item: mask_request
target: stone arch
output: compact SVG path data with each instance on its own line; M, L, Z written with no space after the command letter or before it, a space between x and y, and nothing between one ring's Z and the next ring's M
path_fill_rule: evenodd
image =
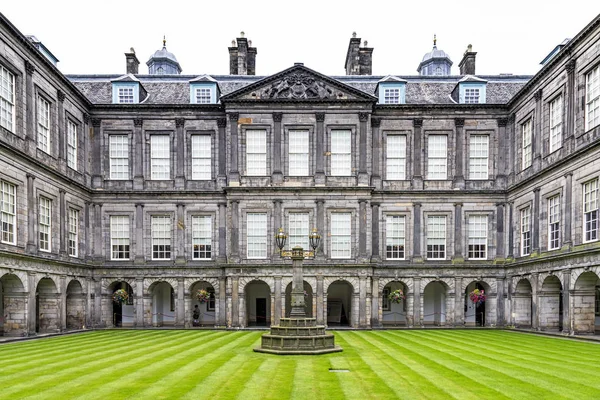
M540 330L550 330L552 331L561 330L563 326L563 311L564 307L562 294L564 289L563 283L560 276L549 273L543 277L539 277L540 286L537 292L538 312L538 321Z
M541 291L542 283L549 277L553 277L557 279L560 284L562 288L565 288L564 282L564 278L562 273L556 273L552 271L544 273L539 273L537 283L538 281L538 286L537 291ZM530 282L532 285L533 288L535 283L531 277Z
M421 285L419 289L421 294L423 294L426 287L432 282L439 282L444 285L447 291L447 294L453 294L455 290L455 287L454 280L449 278L442 278L432 277L430 278L423 278L421 281Z
M451 288L447 280L443 279L430 278L422 280L421 305L420 321L422 326L426 325L441 326L451 322L452 318L449 318L452 308L450 301L451 298L450 293Z
M8 269L4 268L0 268L0 279L1 279L6 275L13 275L18 278L21 283L23 287L23 291L28 292L29 288L27 276L27 272L24 271Z
M87 296L83 286L78 278L71 278L68 282L66 288L66 328L70 330L75 329L82 329L85 325L87 306Z
M153 288L157 285L161 283L168 283L173 289L176 296L177 294L178 286L177 279L173 278L148 278L143 280L143 296L151 296Z
M217 316L220 310L220 306L218 301L219 295L219 280L212 278L200 278L194 280L189 287L189 295L186 299L186 304L187 312L185 317L187 326L214 326L217 320ZM208 301L201 303L198 299L196 293L200 288L208 291L210 295ZM198 318L195 318L196 313L198 313Z
M211 277L200 277L196 278L189 278L185 279L185 283L184 283L186 290L185 294L190 296L194 295L192 291L193 287L199 282L203 281L208 283L214 288L216 296L218 296L220 287L219 279Z
M393 282L399 282L403 284L407 289L406 295L414 293L413 288L414 290L414 280L411 278L404 278L388 277L380 278L379 282L378 293L382 293L383 289L389 284Z
M44 276L36 282L36 302L35 306L36 312L36 332L43 333L57 332L60 331L60 300L59 285L49 276Z
M581 272L577 276L572 293L573 329L575 333L593 334L596 330L596 325L595 306L599 296L600 283L600 279L596 268Z
M243 290L239 297L240 301L240 317L240 321L245 321L245 326L249 326L253 325L260 326L269 326L274 316L274 286L273 279L267 279L271 281L271 285L263 279L257 278L243 278L245 282L240 282L240 290Z
M134 293L137 293L137 283L135 279L131 278L123 278L117 277L119 278L102 278L101 283L101 290L102 294L107 295L112 294L111 286L119 282L125 282L132 287Z
M50 274L36 274L34 281L34 284L37 291L37 288L39 284L42 280L47 279L51 281L54 285L57 293L61 293L61 287L60 282L57 276Z
M166 279L145 279L143 283L143 303L144 321L145 325L158 327L175 325L176 315L177 280L172 278Z
M594 273L597 277L600 277L600 266L595 266L593 267L579 268L572 270L571 277L571 287L568 289L572 290L576 289L576 283L581 275L587 273L585 272L590 272Z
M378 292L380 309L380 320L382 325L393 326L401 326L412 325L412 312L409 312L409 302L412 307L413 298L408 298L409 294L414 295L406 282L400 279L390 278L380 281ZM398 289L402 289L406 297L398 303L391 301L389 298L390 293Z
M135 279L119 278L109 279L111 278L103 278L101 282L102 294L101 298L102 316L102 320L107 326L120 327L131 327L135 326L136 320L136 305L141 301L143 305L143 299L138 298L137 293L136 283ZM115 290L119 288L124 282L130 295L126 303L114 303L112 296ZM139 317L143 318L143 315Z
M483 279L474 279L472 280L463 278L461 293L464 304L464 317L465 325L470 326L489 326L496 323L497 315L497 300L495 287L497 287L495 279L491 281L492 285ZM483 289L487 299L482 303L475 304L470 298L470 293L476 289Z
M324 293L327 293L330 285L338 281L345 281L351 285L354 292L359 286L359 282L358 277L354 277L343 276L339 277L326 277L324 280Z
M490 294L497 294L497 282L495 278L491 278L487 281L486 278L463 278L462 280L461 287L460 291L464 293L467 288L467 286L474 282L478 282L484 286L487 286L486 293L487 293L488 289Z
M22 274L16 274L16 271L10 271L3 268L0 272L0 317L0 332L5 336L21 336L27 333L27 304L28 292L26 289L26 281L22 280Z
M310 285L311 289L316 296L316 292L317 282L316 277L305 276L304 275L303 280ZM284 289L293 281L293 277L289 276L288 278L287 276L282 278L281 285L282 289Z
M246 290L246 286L254 281L261 281L267 284L272 296L274 293L274 278L270 277L242 277L239 281L239 294L244 294Z
M358 278L347 279L341 278L335 279L329 278L329 282L326 286L324 303L324 307L326 319L328 325L336 324L343 325L347 325L353 327L358 326L358 294Z
M519 280L515 279L516 282L512 294L512 299L513 303L511 319L514 326L519 327L532 327L532 318L533 314L532 305L533 288L529 279L525 277L521 277Z

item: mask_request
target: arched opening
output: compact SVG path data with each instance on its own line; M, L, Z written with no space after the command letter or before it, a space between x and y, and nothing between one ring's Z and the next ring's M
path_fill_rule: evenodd
M53 280L49 278L42 278L37 285L36 296L36 332L43 333L56 332L60 330L59 307L59 297L57 288Z
M541 289L538 294L538 313L539 327L541 330L556 331L562 330L563 326L563 318L562 285L559 279L555 276L551 275L544 279Z
M594 272L588 271L581 274L575 283L575 289L573 295L573 321L575 333L584 333L591 334L595 333L596 321L598 317L598 288L600 285L600 281Z
M150 310L151 316L151 325L155 327L170 326L175 326L175 293L173 287L168 282L162 281L160 282L155 282L149 287L149 291L151 298Z
M247 326L270 326L271 322L271 292L269 286L263 281L258 280L248 283L245 289L246 311L246 322Z
M305 310L307 318L312 318L313 314L313 293L311 285L307 282L303 280L303 287L305 294ZM291 311L291 299L292 283L289 283L286 288L285 293L285 316L289 318Z
M423 317L422 315L423 325L444 326L446 321L446 307L447 285L440 281L433 281L426 285L423 294Z
M199 281L194 284L191 289L191 301L190 326L214 326L216 322L216 306L215 289L208 281ZM205 291L205 293L203 292L199 294L200 291Z
M512 297L513 305L512 315L513 323L516 327L521 327L532 328L532 288L530 282L526 279L520 279L516 286Z
M72 280L67 286L66 299L66 313L67 317L66 321L67 325L67 329L71 330L74 329L81 329L85 327L86 304L86 296L80 282L76 280Z
M349 282L342 280L331 283L327 292L327 325L332 326L352 326L352 313L353 287Z
M113 327L134 327L134 296L132 287L126 281L118 281L112 283L109 287L110 299L112 314L107 321L111 321ZM115 297L115 293L122 288L127 294L127 299L124 301L118 301Z
M464 295L464 308L465 326L477 326L481 327L492 324L494 320L491 315L492 307L495 300L492 295L489 285L483 281L473 281L467 285ZM471 298L471 294L476 290L482 291L485 296L485 301L474 302Z
M408 293L408 288L403 282L397 281L392 281L385 286L382 292L382 297L380 302L382 309L382 324L389 326L403 326L407 325L407 302L406 297ZM398 298L398 302L390 298L390 295L398 290L401 290L404 298Z
M5 274L0 279L0 331L3 336L21 336L27 332L26 309L26 302L27 294L24 289L22 281L14 274Z

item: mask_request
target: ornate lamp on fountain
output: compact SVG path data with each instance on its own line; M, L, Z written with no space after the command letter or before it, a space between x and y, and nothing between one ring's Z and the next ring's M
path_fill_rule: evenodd
M312 251L305 251L302 247L296 246L291 251L283 250L288 237L281 227L275 237L281 257L292 258L293 275L291 297L291 310L289 318L281 318L279 326L271 326L271 333L263 335L261 346L253 351L282 355L299 354L322 354L342 351L341 347L335 346L334 335L325 332L325 326L316 324L316 318L306 318L303 272L303 259L308 258L314 258L316 251L320 244L321 237L315 228L308 236Z

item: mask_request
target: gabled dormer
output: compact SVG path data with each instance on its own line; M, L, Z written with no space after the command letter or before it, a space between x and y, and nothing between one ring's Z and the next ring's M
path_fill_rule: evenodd
M378 81L375 92L378 99L378 104L405 104L406 80L393 76L389 75Z
M138 79L133 74L127 74L111 81L112 85L112 102L115 104L136 104L144 101L147 95L145 90Z
M472 75L467 75L460 80L452 92L452 99L459 104L482 104L486 103L486 89L487 81Z
M220 90L217 81L213 78L207 75L203 75L189 81L190 85L190 104L214 104L218 103L220 96Z

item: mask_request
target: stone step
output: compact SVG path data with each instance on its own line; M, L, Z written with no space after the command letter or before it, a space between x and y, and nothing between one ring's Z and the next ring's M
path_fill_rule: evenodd
M326 334L324 326L302 327L289 327L275 326L271 326L271 335L276 335L289 337L290 336L321 336Z

